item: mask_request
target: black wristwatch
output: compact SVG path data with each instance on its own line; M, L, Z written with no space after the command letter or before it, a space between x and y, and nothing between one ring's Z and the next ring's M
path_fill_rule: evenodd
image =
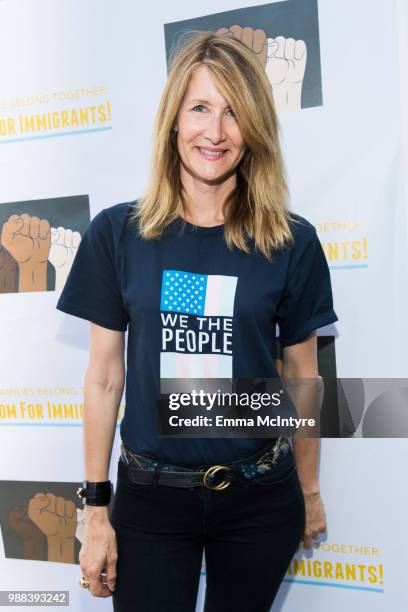
M109 479L108 481L98 482L83 481L83 486L77 489L77 494L79 498L83 500L83 505L102 506L107 506L109 505L113 489L111 481Z

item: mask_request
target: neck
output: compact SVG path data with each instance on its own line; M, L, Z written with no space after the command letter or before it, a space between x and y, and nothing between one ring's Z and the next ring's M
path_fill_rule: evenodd
M192 176L181 166L180 170L183 195L187 205L186 220L204 226L221 224L225 222L223 207L228 197L236 187L236 174L229 176L225 181L218 183L206 183Z

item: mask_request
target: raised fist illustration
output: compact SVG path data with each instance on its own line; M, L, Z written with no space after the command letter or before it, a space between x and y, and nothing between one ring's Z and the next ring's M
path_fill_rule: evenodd
M46 494L39 492L30 499L28 507L28 514L31 519L41 530L47 538L48 544L48 560L69 562L74 563L74 543L77 524L77 518L76 507L73 501L51 493Z
M262 29L255 29L248 26L243 28L237 24L229 27L222 27L217 30L215 34L228 34L240 40L255 53L263 68L265 70L267 57L267 39L265 31Z
M3 224L1 236L1 243L9 252L19 264L34 263L42 263L47 262L50 242L50 225L47 219L43 219L23 213L22 215L12 214L7 221Z
M275 104L278 110L296 110L301 108L301 94L307 59L307 49L304 41L291 38L284 38L282 35L275 38L267 38L267 54L266 73L272 86Z
M55 290L62 289L68 276L79 245L81 241L81 234L77 231L73 231L60 226L57 228L51 228L51 242L49 254L49 260L55 269L56 275Z
M41 530L47 536L53 536L57 535L64 538L71 538L75 537L76 525L76 507L73 501L51 493L44 494L42 493L37 493L29 500L28 514L31 519Z
M19 291L33 291L46 290L46 276L48 257L51 237L50 226L48 220L33 216L24 213L20 215L12 214L2 227L0 243L8 251L17 262L19 266Z

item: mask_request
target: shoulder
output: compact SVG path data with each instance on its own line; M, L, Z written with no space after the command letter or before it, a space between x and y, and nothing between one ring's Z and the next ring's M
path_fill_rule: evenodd
M122 238L124 233L130 222L132 214L137 203L137 201L130 201L113 204L100 210L92 219L89 228L90 232L103 236L116 242Z
M291 211L289 214L290 219L289 224L294 240L293 244L291 246L290 250L299 253L303 252L308 249L312 249L320 243L315 226L308 220L304 217Z
M129 201L131 202L126 202L114 204L101 210L98 214L103 216L108 219L113 226L119 226L126 223L130 215L137 203L137 201Z
M292 231L295 239L302 240L309 239L313 238L316 234L316 230L314 225L308 220L304 217L298 214L291 211L289 214L290 220L289 224Z

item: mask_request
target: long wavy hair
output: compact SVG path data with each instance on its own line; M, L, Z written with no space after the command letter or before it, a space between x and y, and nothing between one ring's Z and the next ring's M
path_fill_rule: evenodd
M235 115L245 143L245 153L237 168L236 187L224 204L224 237L229 248L237 247L246 253L250 252L245 235L254 241L254 247L270 259L273 251L281 248L294 240L290 227L291 218L287 203L289 196L279 138L279 125L275 109L271 86L261 64L253 52L241 41L227 34L189 31L187 42L183 44L183 40L172 50L169 75L162 94L155 121L149 182L145 191L132 208L130 218L137 222L140 235L146 239L160 238L165 227L176 219L186 216L186 203L183 198L180 174L180 160L177 147L177 135L173 128L193 73L202 65L207 67Z

